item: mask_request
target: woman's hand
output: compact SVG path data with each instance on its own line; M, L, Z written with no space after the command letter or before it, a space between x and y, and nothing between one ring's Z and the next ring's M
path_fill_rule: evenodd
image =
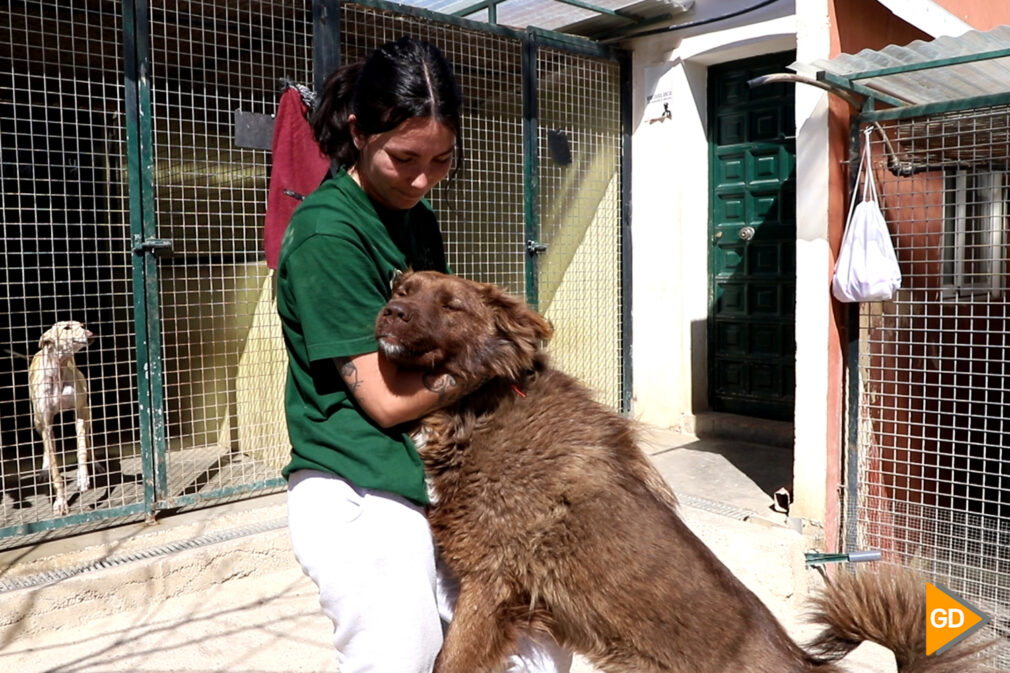
M380 426L386 428L419 418L434 410L455 402L467 392L451 375L443 372L425 372L400 368L378 351L353 356L335 359L341 376L354 398L365 413Z

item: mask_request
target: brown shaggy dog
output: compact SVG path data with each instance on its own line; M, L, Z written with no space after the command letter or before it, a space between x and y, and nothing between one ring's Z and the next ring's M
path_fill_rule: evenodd
M551 336L551 327L541 316L497 287L431 272L406 273L377 320L376 335L384 355L403 366L445 370L474 392L460 401L421 420L419 447L434 496L428 515L439 550L461 584L458 601L436 669L437 673L475 673L498 670L522 632L545 631L604 671L616 673L779 673L841 670L832 663L868 638L893 649L902 672L968 672L973 666L962 649L926 658L924 582L897 572L845 574L820 598L818 619L828 627L809 653L794 643L767 609L678 518L674 494L638 447L631 422L598 403L581 383L550 366L540 344Z

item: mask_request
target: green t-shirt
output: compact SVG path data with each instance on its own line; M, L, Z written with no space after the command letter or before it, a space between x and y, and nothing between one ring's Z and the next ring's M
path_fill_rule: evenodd
M292 456L283 473L285 477L300 469L312 469L333 473L360 487L394 492L420 504L428 503L420 458L403 427L382 429L359 408L339 374L334 358L376 351L374 327L376 317L391 295L391 283L397 273L407 269L447 271L441 235L433 212L425 201L406 211L388 211L376 205L344 170L307 197L294 213L284 236L277 266L277 301L289 362L286 390L286 413Z

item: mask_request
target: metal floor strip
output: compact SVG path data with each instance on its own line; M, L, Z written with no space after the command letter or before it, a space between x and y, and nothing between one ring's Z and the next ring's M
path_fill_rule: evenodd
M726 516L741 521L745 521L756 515L755 512L741 508L725 503L690 495L682 495L678 494L678 500L682 505Z
M29 576L7 579L0 579L0 593L45 585L68 579L82 574L124 565L138 561L161 557L172 553L199 548L255 534L273 531L286 527L287 523L285 518L259 523L200 536L191 539L174 542L103 559L65 569L44 572Z

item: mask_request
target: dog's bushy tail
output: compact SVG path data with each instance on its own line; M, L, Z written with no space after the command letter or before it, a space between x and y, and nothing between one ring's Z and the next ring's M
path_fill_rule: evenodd
M812 620L827 627L808 648L810 654L827 661L840 659L864 641L871 641L893 650L899 673L972 673L982 670L982 661L974 655L990 646L990 642L975 643L965 642L938 654L926 656L926 579L917 573L899 568L883 567L850 573L841 573L813 600L814 612Z

